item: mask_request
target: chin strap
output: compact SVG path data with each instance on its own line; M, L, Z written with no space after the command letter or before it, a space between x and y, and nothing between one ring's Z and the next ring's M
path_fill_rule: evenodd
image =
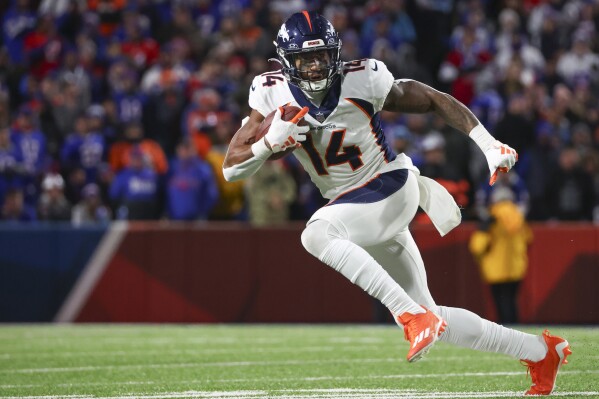
M283 68L284 66L283 64L279 59L275 58L270 58L269 57L268 62L275 62L279 63Z

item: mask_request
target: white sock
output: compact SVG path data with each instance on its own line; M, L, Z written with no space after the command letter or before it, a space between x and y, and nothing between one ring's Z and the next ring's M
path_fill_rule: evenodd
M484 319L473 313L464 309L438 306L437 312L448 324L445 331L439 339L456 345L481 351L501 353L520 359L530 360L535 362L543 359L547 353L547 349L542 337L525 333L505 327Z
M397 284L381 266L361 247L345 239L336 238L330 240L319 257L322 262L330 266L375 298L379 300L396 316L406 312L415 313L424 313L424 309L410 298L403 288Z

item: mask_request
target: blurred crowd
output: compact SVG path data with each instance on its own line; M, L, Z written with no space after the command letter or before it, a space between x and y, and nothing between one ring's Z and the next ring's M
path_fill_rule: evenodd
M518 150L520 160L513 171L501 177L494 188L488 186L488 170L483 155L469 139L431 115L382 114L386 135L396 152L407 152L424 174L442 183L463 208L465 220L484 217L495 188L510 189L516 203L529 220L599 220L599 2L595 0L406 0L334 1L302 0L280 1L252 0L7 0L0 4L2 27L0 54L0 220L16 222L69 221L78 224L122 219L139 220L247 220L259 225L306 219L325 202L292 156L268 164L246 182L226 183L220 170L229 141L248 112L248 90L253 76L277 68L272 41L288 14L304 9L316 9L332 22L343 40L342 60L373 57L384 61L396 78L414 78L449 93L471 108L495 137Z

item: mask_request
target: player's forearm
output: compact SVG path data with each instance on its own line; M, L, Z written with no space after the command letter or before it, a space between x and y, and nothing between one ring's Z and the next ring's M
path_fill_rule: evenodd
M432 107L434 112L441 117L442 117L447 124L457 129L466 134L469 134L473 128L480 124L480 123L474 114L466 106L450 95L435 90L435 93L431 94Z
M394 112L417 113L427 113L432 112L442 117L447 124L461 131L466 134L469 134L473 128L479 124L479 122L473 113L464 105L450 95L439 91L429 86L419 82L411 80L398 80L389 93L385 102L383 109Z
M247 145L237 146L230 148L225 158L223 165L223 175L227 181L234 181L244 179L254 174L264 163L273 152L266 145L264 139L262 139L251 145Z
M254 155L251 150L251 145L245 145L234 148L229 147L229 149L225 157L223 164L223 168L227 168L244 162L253 157Z

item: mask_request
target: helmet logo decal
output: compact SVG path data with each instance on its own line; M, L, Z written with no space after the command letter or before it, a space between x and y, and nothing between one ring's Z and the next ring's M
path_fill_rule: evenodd
M287 29L285 24L283 24L280 29L278 33L278 37L281 37L283 41L287 42L288 41L290 40L289 32Z
M331 35L335 35L335 33L336 33L334 28L330 21L327 21L327 23L326 32Z
M303 43L302 48L307 48L319 46L323 46L324 45L324 41L321 39L317 39L315 40L307 41Z

